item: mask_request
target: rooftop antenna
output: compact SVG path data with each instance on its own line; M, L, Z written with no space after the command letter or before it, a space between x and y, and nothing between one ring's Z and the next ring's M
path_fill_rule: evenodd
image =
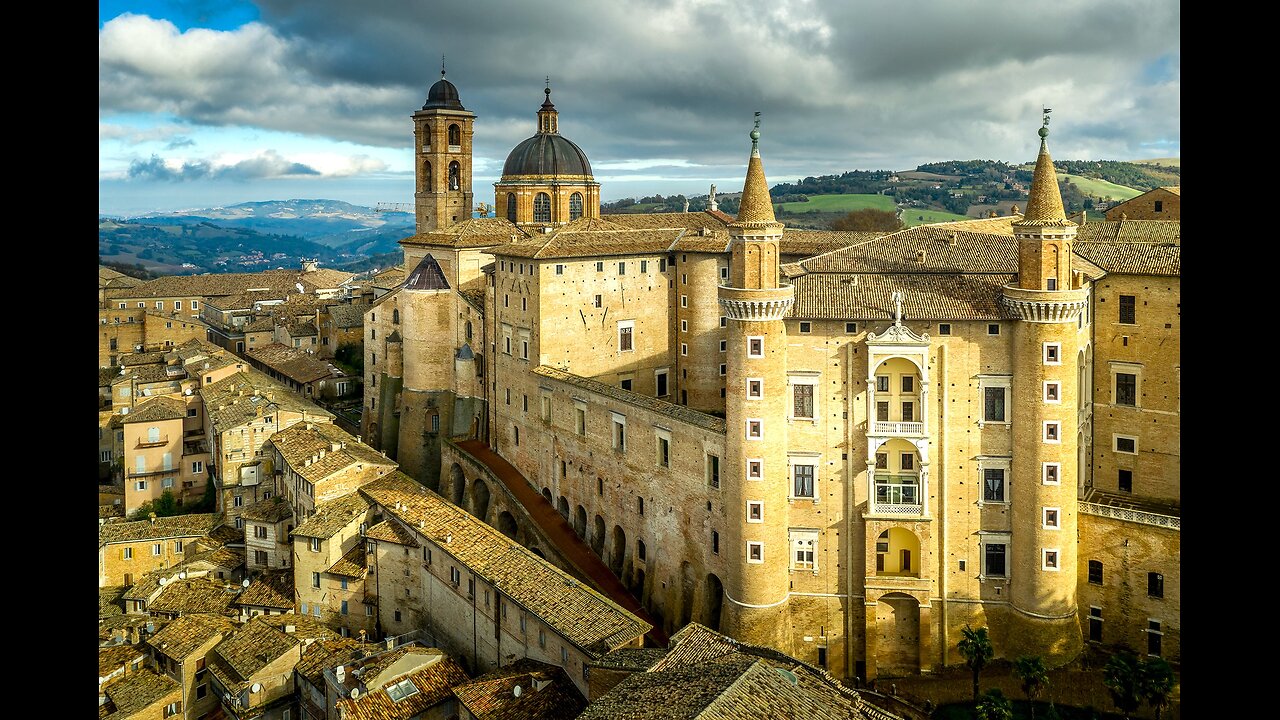
M442 54L441 67L441 75L443 80L446 73L445 64L445 56L446 55Z

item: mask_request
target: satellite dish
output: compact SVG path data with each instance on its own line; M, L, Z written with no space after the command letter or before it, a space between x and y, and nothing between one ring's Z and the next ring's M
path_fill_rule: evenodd
M513 693L514 697L520 697L522 693L522 689L520 685L515 685L513 689Z
M350 694L351 699L357 699L360 695L360 691L358 687L351 689Z
M251 684L250 691L252 693L258 693L262 689L262 685L258 683Z
M242 580L241 585L246 588L251 584L250 579L246 578Z

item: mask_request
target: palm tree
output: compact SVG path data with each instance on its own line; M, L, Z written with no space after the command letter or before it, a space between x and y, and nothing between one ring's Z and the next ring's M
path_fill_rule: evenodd
M1012 702L996 687L987 691L975 707L976 720L1012 720L1013 714Z
M1013 663L1013 673L1021 682L1022 688L1028 699L1031 720L1035 720L1035 700L1048 684L1047 670L1041 657L1037 656L1018 657Z
M1141 664L1139 681L1141 697L1156 711L1156 720L1159 720L1162 709L1170 704L1173 690L1176 686L1176 681L1171 666L1161 657L1152 657Z
M1111 695L1114 703L1126 720L1136 711L1142 702L1141 683L1141 666L1136 656L1129 652L1124 652L1111 657L1105 665L1103 681Z
M990 641L986 626L973 630L967 623L962 630L963 637L958 644L958 649L973 672L973 693L975 702L979 699L979 675L982 669L994 656L994 649Z

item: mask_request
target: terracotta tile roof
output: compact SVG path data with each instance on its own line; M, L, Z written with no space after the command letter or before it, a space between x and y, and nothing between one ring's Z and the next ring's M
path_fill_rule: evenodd
M112 366L99 368L99 388L111 386L120 375L119 366Z
M237 293L221 297L207 298L206 303L212 310L221 311L252 310L257 302L266 302L283 300L287 291L281 292L279 288L275 290L261 290ZM296 292L296 288L292 289Z
M273 524L288 519L292 516L292 508L282 495L277 495L270 498L254 503L243 508L241 515L243 519L264 523Z
M799 265L810 272L907 273L911 274L936 273L1018 273L1017 242L1011 234L972 231L954 228L949 223L914 227L801 261ZM924 251L923 263L919 261L919 251ZM955 238L951 245L952 234Z
M116 291L113 297L199 297L208 298L226 296L261 288L283 295L288 292L298 292L294 286L301 271L296 270L269 270L257 273L233 273L179 276L164 276L144 282L133 288Z
M152 352L134 352L121 354L118 359L120 365L128 367L131 366L164 363L166 353L161 351L154 351Z
M308 291L323 290L332 290L340 287L355 277L355 273L346 272L330 268L318 268L312 271L300 273L298 279Z
M1086 257L1098 266L1112 273L1139 275L1180 276L1180 246L1149 243L1077 243L1074 247L1076 254Z
M465 670L450 657L445 656L426 667L391 679L398 683L405 681L411 682L417 692L398 701L393 700L388 693L390 682L382 687L363 694L356 699L344 698L338 700L335 707L344 720L408 720L441 703L452 698L451 687L468 680Z
M506 666L454 687L453 692L461 704L478 720L570 720L577 717L586 706L586 702L574 684L560 667L527 658L523 658ZM534 684L534 680L551 683L538 690ZM518 684L522 691L519 697L514 696L514 689Z
M603 214L602 219L618 225L634 229L685 228L691 230L690 235L697 235L696 231L705 228L727 234L727 227L733 218L721 212L702 212L632 213L624 214Z
M667 252L686 231L682 228L632 229L597 219L580 221L563 226L548 234L539 234L525 240L500 246L490 251L496 256L524 257L538 259L610 256L642 254L659 254ZM579 231L577 227L590 227Z
M627 647L614 650L591 663L592 667L598 667L639 672L647 671L656 663L667 655L668 650L656 648L633 648Z
M1021 227L1059 227L1071 224L1066 218L1054 167L1044 135L1042 135L1040 148L1034 172L1025 214L1016 224Z
M293 609L295 596L293 571L289 569L266 571L258 575L235 599L236 606L253 606L282 609Z
M485 312L485 290L472 288L458 290L459 296L483 316Z
M1127 220L1121 221L1092 220L1078 227L1077 234L1077 242L1138 242L1180 245L1180 221Z
M385 520L368 529L366 535L367 539L393 543L413 548L420 547L413 534L399 523L392 520Z
M730 252L731 238L726 230L703 229L696 231L690 231L679 237L669 250L673 252L692 252L722 254Z
M149 624L154 632L164 628L171 621L166 618L139 614L125 614L99 619L99 641L104 642L110 641L116 635L127 635L129 631L145 629Z
M794 229L786 229L779 244L780 255L812 256L867 242L888 234L883 231L841 231Z
M528 234L504 218L471 218L451 225L447 229L418 234L399 241L403 245L422 245L464 248L484 247L509 243L516 239L528 237Z
M294 529L293 536L300 537L328 539L352 523L364 522L366 511L373 503L358 492L353 492L328 502L322 503L315 508L315 513Z
M749 159L744 186L740 199L739 210L734 222L746 225L768 225L777 224L761 158L754 147Z
M269 315L260 315L247 322L238 329L242 332L247 333L273 331L276 325L276 319Z
M99 617L102 618L116 616L123 614L123 606L121 600L129 586L106 586L99 588Z
M202 513L155 518L154 522L147 520L106 524L99 527L99 546L110 543L135 542L158 539L196 537L206 535L223 520L223 516L218 513Z
M917 275L848 275L825 273L805 275L793 280L796 290L794 303L787 317L825 319L893 320L894 314L893 291L901 291L903 296L903 316L905 320L936 319L944 320L1001 319L1002 313L998 302L1003 286L1012 282L1016 275L948 275L932 273Z
M324 671L342 665L358 661L366 656L368 649L379 647L375 645L365 645L355 638L340 638L333 640L322 640L314 642L304 647L301 659L294 668L297 673L317 688L325 688Z
M131 281L135 284L141 283L142 281L102 265L98 265L98 273L100 282L100 286L107 281L114 280Z
M112 385L128 384L132 382L143 383L161 382L172 380L177 382L183 375L175 376L170 375L169 366L158 364L131 366L113 380Z
M402 265L386 268L369 279L375 287L386 289L390 289L398 286L403 283L407 275L406 268Z
M318 331L313 322L288 322L284 323L287 328L288 333L290 337L308 337L318 335Z
M181 700L181 686L166 675L160 675L145 667L108 686L103 690L115 711L106 713L105 718L127 718L165 700L172 702Z
M212 547L221 547L228 544L240 544L244 543L244 530L229 524L224 524L217 527L209 533L207 537L199 541Z
M224 614L236 597L239 586L233 586L231 591L226 590L226 582L204 577L190 578L173 580L164 585L158 596L147 605L147 611L154 613L167 613L188 614L199 613Z
M357 579L365 577L367 570L367 554L363 543L357 543L335 563L326 570L328 574Z
M304 412L309 418L332 420L333 414L303 398L258 370L250 370L235 373L217 382L202 386L199 391L205 403L206 414L215 432L221 433L261 416L272 415L279 411Z
M620 389L605 383L571 374L549 366L542 365L534 368L533 373L579 387L589 392L604 395L623 402L665 415L681 422L699 427L717 433L725 433L725 419L692 410L686 407Z
M396 467L396 463L332 423L299 423L272 435L269 441L279 452L285 463L294 471L312 483L317 483L341 471L356 467L371 479Z
M184 660L212 638L229 635L237 627L229 618L218 615L206 614L188 614L175 619L148 639L147 644L169 657L180 661Z
M250 683L255 673L306 640L337 640L338 634L307 616L284 614L256 616L236 630L231 636L220 643L209 653L207 665L223 685L233 692L238 692Z
M594 658L640 637L652 627L612 601L537 556L496 530L400 472L396 471L358 490L381 505L385 513L415 533L425 536L490 584L548 624L556 632Z
M246 350L246 356L299 383L307 383L330 377L341 377L345 375L342 371L332 364L300 348L293 348L280 343L272 343L267 345ZM315 334L315 329L312 324L310 334Z
M363 316L368 307L363 305L340 304L328 306L327 311L335 327L345 329L363 327Z
M134 662L145 660L147 653L144 645L118 645L98 648L99 679Z

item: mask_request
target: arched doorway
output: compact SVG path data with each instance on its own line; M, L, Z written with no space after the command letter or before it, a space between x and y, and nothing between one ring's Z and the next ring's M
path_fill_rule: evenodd
M450 499L455 505L462 506L465 498L466 481L461 467L455 462L450 469Z
M593 531L590 544L595 553L603 559L604 555L605 529L605 524L603 519L600 515L596 515L594 519Z
M645 572L642 570L636 570L634 574L633 582L631 590L636 599L640 601L643 606L644 602L644 592Z
M513 540L518 540L518 527L515 518L511 513L504 510L499 515L497 521L497 527L501 533Z
M480 479L476 479L473 483L472 490L472 510L474 515L482 520L486 518L490 503L491 495L486 483Z
M689 562L685 561L681 563L681 604L678 627L683 627L691 622L696 586L696 580Z
M919 603L914 597L901 593L891 593L881 597L876 605L876 615L878 635L876 651L877 673L878 677L888 677L918 674L920 668L919 645Z
M622 579L623 574L626 545L626 540L625 533L620 526L616 526L613 530L612 547L609 560L609 566L615 575Z
M553 498L550 488L543 487L542 494L544 498L549 504L553 503Z
M724 591L722 583L716 574L708 574L705 587L703 620L707 626L719 632Z
M569 504L567 500L564 496L560 496L557 502L557 509L560 515L567 521L569 520Z
M585 509L582 505L578 505L575 512L573 527L574 531L582 540L586 541L587 517Z

